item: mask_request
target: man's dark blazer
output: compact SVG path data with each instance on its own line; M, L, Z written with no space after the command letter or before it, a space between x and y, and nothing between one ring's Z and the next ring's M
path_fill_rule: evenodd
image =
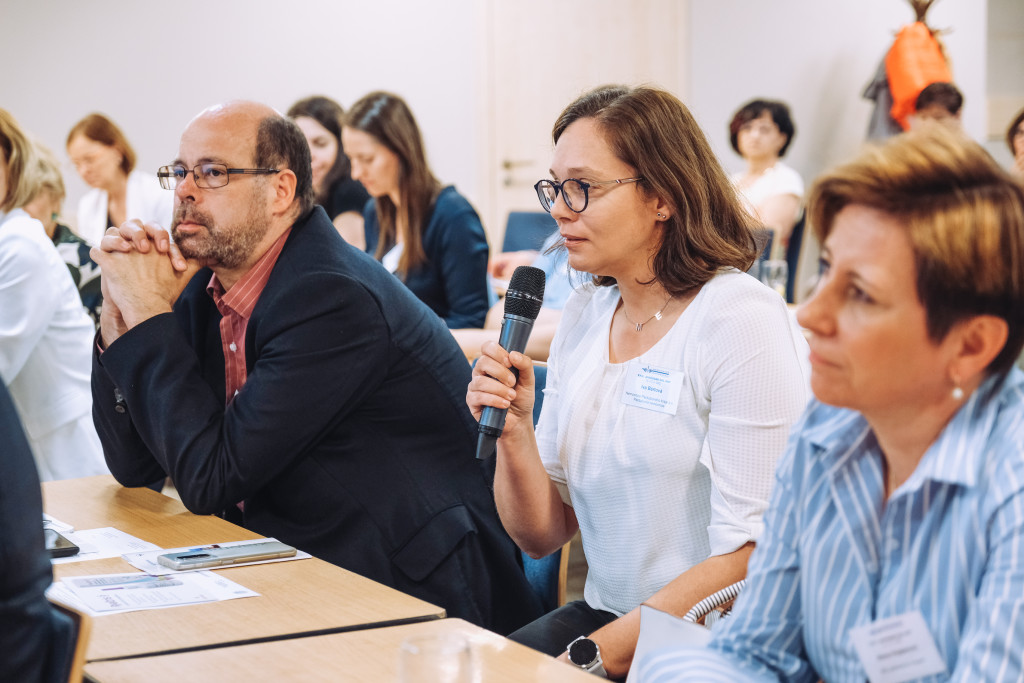
M74 642L74 627L69 618L54 610L44 595L52 580L50 561L44 547L40 483L33 455L6 386L0 381L0 681L34 682L67 679Z
M518 551L500 525L486 473L474 457L475 424L464 401L470 373L466 360L442 321L372 258L345 243L319 206L295 223L249 322L245 340L247 382L225 409L224 361L219 328L220 315L206 290L212 272L204 268L191 280L171 313L155 316L131 329L93 360L94 417L111 473L125 486L142 486L169 473L186 506L197 514L238 513L237 502L244 501L243 526L442 607L451 615L505 633L534 618L541 610L519 566Z

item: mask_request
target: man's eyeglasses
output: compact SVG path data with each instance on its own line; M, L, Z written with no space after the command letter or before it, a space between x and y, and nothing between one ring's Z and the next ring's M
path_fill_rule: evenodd
M168 190L173 190L185 180L189 173L193 174L197 187L211 189L222 187L228 184L230 175L236 174L263 175L279 173L279 169L251 169L229 168L225 164L215 163L202 163L189 170L181 165L159 167L157 174L161 187Z
M617 185L642 181L642 177L589 182L571 178L560 182L545 179L536 183L534 187L541 205L545 210L550 213L560 192L568 208L576 213L582 213L587 207L589 200L589 187L605 185Z

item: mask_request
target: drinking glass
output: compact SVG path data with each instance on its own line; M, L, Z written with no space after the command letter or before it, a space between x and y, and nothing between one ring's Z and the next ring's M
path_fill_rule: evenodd
M403 683L471 683L471 662L469 645L465 639L453 635L410 637L403 641L400 648L399 669L399 680Z
M784 260L767 260L760 263L759 279L770 288L777 292L785 299L788 277L788 263Z

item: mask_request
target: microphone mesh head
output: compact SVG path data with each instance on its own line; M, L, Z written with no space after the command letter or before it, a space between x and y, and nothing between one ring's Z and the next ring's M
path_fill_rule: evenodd
M504 311L505 315L515 315L533 320L537 318L542 304L545 285L545 275L543 270L530 266L520 266L513 272L505 299Z

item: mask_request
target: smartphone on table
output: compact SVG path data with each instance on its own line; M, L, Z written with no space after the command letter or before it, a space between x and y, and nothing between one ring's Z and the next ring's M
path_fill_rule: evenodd
M76 555L81 549L74 543L61 534L51 528L44 527L44 536L46 549L51 559Z
M296 555L296 549L278 541L264 541L224 547L215 545L160 555L156 558L160 565L176 570L187 570L227 566L235 564L290 557Z

